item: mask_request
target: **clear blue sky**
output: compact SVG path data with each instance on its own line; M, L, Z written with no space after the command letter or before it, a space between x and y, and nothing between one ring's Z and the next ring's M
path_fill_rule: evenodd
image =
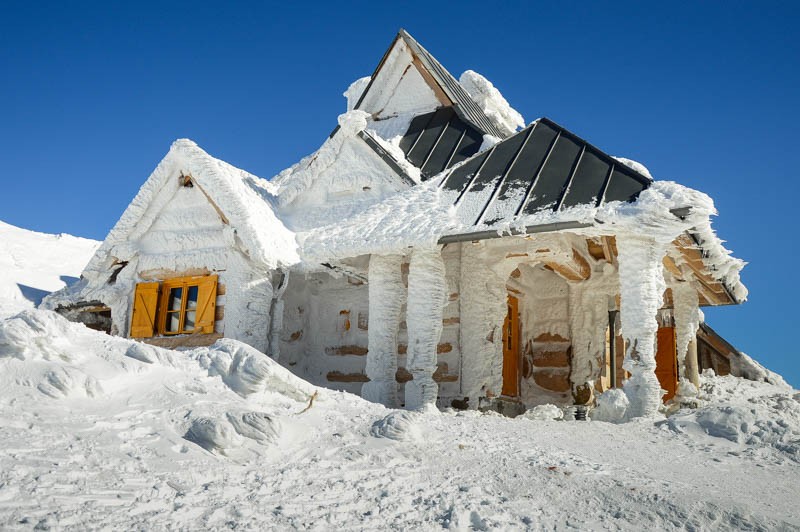
M0 8L0 219L25 228L102 239L175 138L190 137L213 155L266 178L319 147L346 105L341 93L353 79L370 74L399 27L405 27L456 76L469 67L488 77L528 121L546 115L612 154L636 159L646 164L657 179L675 180L712 195L721 213L714 226L737 255L750 263L742 275L752 294L743 306L707 309L708 322L735 345L800 386L800 353L796 342L798 238L798 166L795 161L800 87L799 3L699 2L695 3L597 2L436 3L428 1L415 3L322 3L130 2L66 3L4 2Z

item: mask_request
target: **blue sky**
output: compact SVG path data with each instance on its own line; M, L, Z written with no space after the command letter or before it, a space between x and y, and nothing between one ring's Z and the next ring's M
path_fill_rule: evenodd
M742 275L752 294L743 306L706 309L707 321L732 343L800 386L800 352L795 341L797 289L797 170L794 132L799 121L800 45L794 34L800 20L799 4L770 2L627 3L623 2L392 3L287 3L72 3L37 4L4 2L0 8L0 219L22 227L102 239L175 138L190 137L213 155L267 178L317 148L346 107L341 93L353 79L370 74L399 27L405 27L456 76L469 67L488 77L528 121L546 115L610 153L643 161L657 179L675 180L712 195L721 213L714 226L737 255L750 263Z

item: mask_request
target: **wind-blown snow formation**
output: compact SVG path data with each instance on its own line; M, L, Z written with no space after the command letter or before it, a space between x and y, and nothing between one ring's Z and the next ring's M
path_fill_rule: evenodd
M494 124L505 134L509 135L526 126L521 114L511 107L507 101L488 79L472 70L467 70L459 77L459 83L475 101Z

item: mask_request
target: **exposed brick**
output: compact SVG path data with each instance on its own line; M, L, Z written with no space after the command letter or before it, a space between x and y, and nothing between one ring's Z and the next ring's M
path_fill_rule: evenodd
M570 364L570 355L569 351L542 351L534 350L532 354L533 364L538 367L568 367Z
M367 355L368 351L366 347L355 345L347 345L343 346L329 347L324 348L327 355L334 355L338 356L353 355L362 356Z
M398 383L405 383L409 381L413 380L413 375L409 372L403 367L399 367L396 372L395 378Z
M437 354L442 354L451 352L453 348L451 344L449 343L442 343L437 345Z
M535 383L546 390L557 392L565 392L570 391L569 372L565 370L538 370L533 372L533 378Z
M460 322L460 318L458 317L453 317L449 318L446 318L442 320L443 325L447 326L448 325L459 324Z
M299 330L294 332L290 335L290 341L295 341L299 340L302 336L303 334L303 330Z
M534 338L534 342L569 342L569 340L557 334L547 332L539 335Z
M369 382L370 379L363 373L349 373L345 374L338 371L327 372L327 380L330 382Z
M445 382L458 382L458 375L449 373L449 368L447 363L439 363L432 377L434 381L438 383ZM399 367L396 372L395 378L398 383L405 383L413 380L413 375L404 367Z

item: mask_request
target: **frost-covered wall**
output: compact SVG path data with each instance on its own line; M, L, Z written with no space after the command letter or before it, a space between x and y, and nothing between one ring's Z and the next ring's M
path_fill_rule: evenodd
M283 329L281 337L281 362L298 375L318 385L360 394L363 383L367 382L367 356L369 349L369 285L352 276L319 272L309 273L293 273L283 297L284 302ZM445 270L444 281L445 300L441 320L442 331L436 346L436 359L432 379L438 386L438 402L440 406L451 406L452 401L463 397L460 384L461 361L460 342L460 249L458 245L448 245L442 250L441 255ZM405 404L405 385L414 378L408 366L408 318L407 295L410 269L409 258L405 257L399 264L399 276L401 284L400 317L397 334L397 367L396 376L398 404Z
M521 398L527 406L549 403L562 404L570 401L571 335L569 316L570 290L565 280L540 265L522 264L510 277L508 285L519 302L521 333L522 365Z
M124 297L112 302L112 319L119 334L127 335L134 292L133 288L137 282L165 280L182 276L218 274L215 332L247 343L263 351L267 350L266 337L269 321L269 306L272 295L272 288L268 271L253 264L238 247L235 231L226 223L201 188L196 185L191 187L179 187L169 199L151 204L151 209L157 209L152 226L135 239L128 240L127 244L132 250L133 257L117 276L114 284L124 288Z
M369 300L367 284L355 278L344 275L334 275L324 272L305 273L293 273L283 297L284 303L283 332L281 336L281 362L299 376L315 384L359 394L363 383L367 381L365 370L368 341Z

